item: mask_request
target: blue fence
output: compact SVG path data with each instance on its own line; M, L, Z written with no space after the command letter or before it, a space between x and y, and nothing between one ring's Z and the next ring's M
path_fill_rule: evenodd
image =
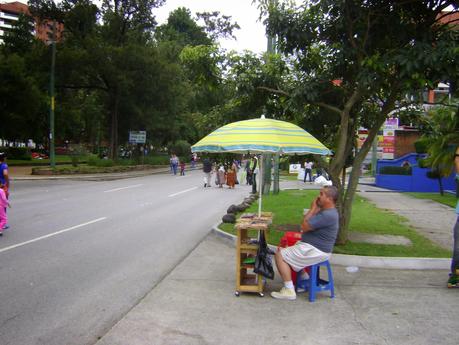
M431 170L428 168L420 168L418 165L418 159L425 156L412 153L393 160L378 160L376 170L376 185L379 187L400 191L413 192L440 192L439 184L437 179L431 179L427 177L427 172ZM387 166L402 166L406 160L408 161L412 168L412 175L383 175L379 173L381 168ZM443 186L444 190L456 190L455 174L453 172L448 178L442 178Z

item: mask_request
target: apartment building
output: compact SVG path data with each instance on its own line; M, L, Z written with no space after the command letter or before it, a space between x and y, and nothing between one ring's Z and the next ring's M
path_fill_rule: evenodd
M20 14L31 15L29 10L28 5L16 1L16 2L0 3L0 44L3 43L3 38L6 33L13 28L14 23L18 20ZM38 18L34 18L34 30L32 33L39 39L46 42L52 39L52 32L53 20L38 20ZM59 23L56 23L56 37L58 41L62 34L63 29L63 25Z

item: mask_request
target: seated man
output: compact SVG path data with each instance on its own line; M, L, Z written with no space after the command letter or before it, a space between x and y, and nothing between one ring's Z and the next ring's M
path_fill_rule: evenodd
M338 212L335 206L338 198L338 192L336 187L332 186L324 186L321 190L319 196L312 202L311 207L305 216L301 225L302 231L302 239L293 246L285 248L281 248L276 252L275 259L276 265L284 283L284 287L278 292L272 292L271 296L278 299L282 299L293 300L297 298L291 276L291 268L297 272L308 266L328 260L330 256L337 237L339 225L339 217Z

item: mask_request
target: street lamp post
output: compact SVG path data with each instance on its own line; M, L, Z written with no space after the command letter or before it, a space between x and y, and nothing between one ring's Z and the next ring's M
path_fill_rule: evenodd
M49 92L50 94L50 106L49 119L50 123L49 134L49 138L50 162L51 168L55 168L55 144L54 121L55 97L54 92L55 66L56 44L56 24L53 20L52 31L51 49L52 51L51 63L50 88Z

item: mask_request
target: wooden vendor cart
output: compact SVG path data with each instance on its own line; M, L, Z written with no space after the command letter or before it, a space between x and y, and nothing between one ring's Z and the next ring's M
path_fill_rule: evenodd
M241 292L253 292L257 293L262 297L264 296L263 291L263 280L261 275L253 272L254 266L254 261L257 254L259 243L260 231L265 231L265 238L267 238L266 233L272 221L272 212L262 212L260 218L255 214L243 214L237 221L235 227L237 234L236 259L236 288L235 295L239 296ZM254 230L256 231L256 237L249 237L249 231Z

